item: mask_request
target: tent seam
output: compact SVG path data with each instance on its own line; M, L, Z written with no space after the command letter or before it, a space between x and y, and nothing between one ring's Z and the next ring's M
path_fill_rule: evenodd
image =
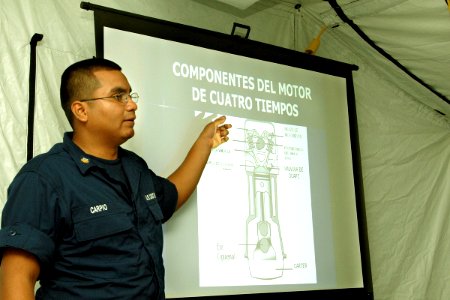
M379 46L364 33L345 13L336 0L328 0L328 2L333 9L343 22L348 24L361 38L379 53L386 58L420 84L429 90L448 104L450 104L450 100L445 97L445 96L434 89L400 63L382 48ZM435 109L439 114L445 115L445 114Z

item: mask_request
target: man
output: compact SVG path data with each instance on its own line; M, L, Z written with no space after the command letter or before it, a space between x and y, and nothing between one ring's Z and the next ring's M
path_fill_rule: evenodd
M128 81L118 65L108 60L94 58L75 63L64 72L61 79L61 104L73 129L73 133L66 133L62 144L57 144L47 153L36 157L25 165L17 175L8 189L8 199L4 209L0 234L0 245L2 257L0 272L0 299L34 299L34 286L38 279L41 286L36 293L36 299L164 299L164 269L162 259L162 225L188 198L196 187L209 156L211 149L228 140L229 124L223 124L225 116L208 124L201 133L178 169L166 179L155 175L139 156L119 146L133 136L138 96L132 90Z

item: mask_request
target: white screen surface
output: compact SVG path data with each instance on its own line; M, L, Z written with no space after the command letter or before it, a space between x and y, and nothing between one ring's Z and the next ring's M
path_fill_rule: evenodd
M232 124L229 142L213 151L197 189L187 204L177 212L164 228L165 238L166 294L168 298L251 293L353 288L363 286L359 248L347 107L346 83L344 78L221 52L133 33L105 28L104 35L104 56L120 64L133 89L140 94L136 125L136 136L124 145L142 156L158 175L167 176L175 170L206 123L220 115L227 115L227 122ZM117 47L117 41L129 47Z

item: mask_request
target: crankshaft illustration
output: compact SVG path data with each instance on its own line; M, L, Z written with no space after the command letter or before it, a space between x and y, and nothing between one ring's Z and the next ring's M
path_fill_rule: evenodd
M283 276L284 261L285 255L282 240L278 214L277 181L277 176L279 172L277 165L277 150L275 129L272 123L256 122L247 120L244 127L246 148L245 151L245 166L248 182L249 213L246 224L246 248L245 255L248 260L250 273L252 277L262 279L273 279Z

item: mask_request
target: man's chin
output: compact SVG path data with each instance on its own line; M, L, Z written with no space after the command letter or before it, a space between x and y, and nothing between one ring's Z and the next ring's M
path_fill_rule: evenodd
M126 143L125 142L133 137L135 133L133 129L131 129L129 133L128 131L128 133L123 135L123 139L122 143Z

